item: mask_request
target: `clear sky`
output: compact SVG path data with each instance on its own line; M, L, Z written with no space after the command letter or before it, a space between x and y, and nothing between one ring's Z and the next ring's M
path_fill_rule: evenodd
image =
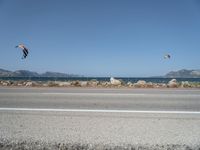
M161 75L173 70L186 69L200 69L200 0L0 0L0 68L11 70L20 70L24 69L38 72L53 71L67 73L72 73L87 76L106 76L143 77ZM20 43L24 43L30 50L30 54L25 60L21 60L22 52L14 47ZM167 53L171 54L171 60L166 60L162 57Z

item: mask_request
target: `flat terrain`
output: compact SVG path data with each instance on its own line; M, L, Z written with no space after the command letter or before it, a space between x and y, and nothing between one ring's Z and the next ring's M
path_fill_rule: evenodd
M81 88L2 88L0 90L0 132L1 144L3 148L15 145L12 143L27 143L32 146L34 142L42 144L51 149L55 149L55 143L75 145L84 145L88 148L102 149L107 147L134 148L157 148L186 149L189 147L198 148L200 143L200 89L103 89Z

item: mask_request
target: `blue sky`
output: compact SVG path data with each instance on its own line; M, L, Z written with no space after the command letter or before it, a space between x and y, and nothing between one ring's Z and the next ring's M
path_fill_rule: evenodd
M187 69L200 69L200 0L43 0L0 0L0 68L11 70L19 70L23 69L40 72L53 71L68 73L72 73L87 76L105 76L144 77L162 75L172 70ZM22 53L19 49L15 49L15 46L20 43L24 43L30 50L30 54L26 60L21 59ZM170 53L172 57L170 60L163 60L163 54Z

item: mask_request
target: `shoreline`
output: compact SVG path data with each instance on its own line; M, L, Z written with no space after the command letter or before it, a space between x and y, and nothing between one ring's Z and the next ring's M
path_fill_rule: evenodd
M112 88L118 89L116 88L133 89L144 88L148 88L152 89L153 88L158 89L177 88L200 88L200 82L195 82L183 81L179 82L175 79L170 80L168 83L161 83L147 82L144 80L139 80L136 82L129 82L125 83L123 80L119 80L115 79L110 81L98 81L94 79L93 80L85 81L78 80L66 81L41 81L21 80L16 80L18 81L12 80L0 80L0 87L11 87L15 88L20 87L34 87L39 88L37 87L44 88L49 88L53 87L60 88L98 88L103 88L107 89Z

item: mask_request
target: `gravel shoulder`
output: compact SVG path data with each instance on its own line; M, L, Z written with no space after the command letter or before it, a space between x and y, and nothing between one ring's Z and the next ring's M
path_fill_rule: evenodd
M89 113L75 113L73 112L69 113L23 112L20 111L16 112L9 112L5 111L1 112L0 121L0 127L1 147L9 146L13 147L22 146L26 146L30 148L34 146L39 148L45 147L53 150L56 146L59 150L59 145L63 145L65 147L77 147L77 149L108 149L106 148L119 149L134 148L139 149L138 147L146 149L163 148L180 149L184 149L198 147L200 140L200 133L199 135L200 127L200 119L198 115L157 115L153 114L149 115L139 114L123 114L117 113L111 114L97 113L93 114Z

